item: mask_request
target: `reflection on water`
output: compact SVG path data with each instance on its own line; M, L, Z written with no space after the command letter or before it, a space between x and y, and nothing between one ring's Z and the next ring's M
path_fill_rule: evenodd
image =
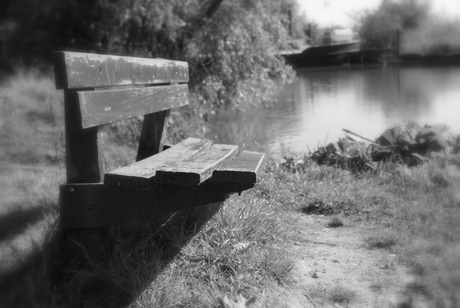
M387 128L409 118L422 124L447 124L453 132L460 133L460 67L394 67L323 70L298 69L298 81L280 90L279 99L270 109L262 109L252 110L240 116L232 114L221 114L215 119L212 130L218 140L225 143L237 143L247 149L262 150L277 158L288 152L304 152L317 146L335 140L343 135L342 129L346 128L374 139Z

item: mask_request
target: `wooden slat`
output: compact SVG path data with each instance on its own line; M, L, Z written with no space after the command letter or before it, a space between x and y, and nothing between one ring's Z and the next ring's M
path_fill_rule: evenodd
M157 169L155 180L157 183L161 183L177 185L186 185L195 186L200 184L212 176L212 172L221 165L235 156L238 152L238 146L233 145L215 144L210 147L194 155L184 159L172 162Z
M156 113L148 114L144 116L143 124L137 154L136 161L139 161L149 157L157 154L163 150L162 142L164 130L164 125L168 112L166 111L162 111Z
M243 151L240 155L222 165L213 172L212 179L214 182L237 183L253 184L257 182L257 177L263 165L263 162L265 158L265 153L252 152L248 151Z
M102 133L97 127L85 130L72 130L69 126L74 113L70 105L65 105L65 123L66 143L66 165L67 183L93 183L102 182L103 176L105 172L105 167L103 153L104 144L103 143Z
M224 201L230 193L236 192L231 185L213 183L212 181L208 181L197 187L170 185L153 185L149 190L138 190L99 184L80 184L62 185L60 189L60 224L66 228L93 228L133 222L141 223L147 221L157 214L173 212L207 204ZM243 186L241 190L249 189Z
M139 58L71 52L57 52L54 56L54 64L56 87L58 89L79 89L103 87L129 85L137 85L188 82L189 78L187 62L158 59Z
M128 166L114 170L105 174L104 181L105 184L138 189L149 189L152 183L151 180L156 174L159 168L175 164L178 160L185 159L198 153L211 146L212 142L208 140L204 140L195 138L188 138L180 143L158 154L137 162Z
M97 126L115 121L137 116L153 113L177 107L183 106L188 104L188 86L185 84L167 86L145 87L125 88L94 91L82 91L68 92L66 95L66 104L73 105L74 110L78 113L72 118L71 128L76 129L87 128Z

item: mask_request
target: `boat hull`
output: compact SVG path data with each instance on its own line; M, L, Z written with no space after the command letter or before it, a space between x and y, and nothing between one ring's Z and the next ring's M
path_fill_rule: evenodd
M317 46L312 46L307 48L301 52L283 55L288 63L294 66L328 65L335 65L348 63L352 57L358 55L360 51L360 45L359 41L345 43Z

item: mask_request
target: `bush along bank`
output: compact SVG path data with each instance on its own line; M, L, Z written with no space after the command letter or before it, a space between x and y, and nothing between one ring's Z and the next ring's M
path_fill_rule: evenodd
M460 152L460 136L447 135L449 128L444 125L438 125L432 126L426 125L422 127L417 123L413 121L408 121L397 126L388 129L374 141L364 137L345 129L346 137L318 149L308 155L304 156L304 160L310 160L320 165L336 166L354 172L364 172L377 169L379 163L388 161L406 165L411 167L426 161L431 157L433 153L442 152L456 154ZM295 162L292 158L286 158L282 164L286 168L294 170L301 168L305 161L299 161Z
M293 205L294 210L310 215L330 215L342 217L363 227L369 235L368 245L370 249L389 249L413 276L413 280L402 290L407 298L402 306L413 307L456 307L460 301L460 224L460 157L459 152L460 136L449 136L443 128L441 133L434 134L438 127L426 127L416 130L411 128L413 139L406 134L398 135L399 144L392 144L395 150L382 161L373 161L372 150L378 148L378 140L368 142L345 139L350 145L347 153L337 144L335 152L325 147L299 157L286 157L272 169L280 178L276 187L269 192L271 196ZM423 157L415 163L399 154L414 148L424 145L425 151L412 152ZM431 129L432 138L422 139L423 134ZM392 135L401 128L387 130L385 136ZM444 141L444 147L436 152L434 146ZM400 139L415 140L403 146ZM359 165L346 164L355 159L363 164ZM355 154L351 154L351 145L357 147ZM352 168L368 164L365 169Z

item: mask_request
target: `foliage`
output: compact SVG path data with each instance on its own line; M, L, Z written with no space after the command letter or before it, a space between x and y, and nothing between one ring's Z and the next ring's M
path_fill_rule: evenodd
M390 48L394 46L396 37L396 30L406 31L417 27L424 19L427 16L429 7L426 2L419 0L405 0L398 2L391 0L384 0L376 10L372 11L366 11L359 19L359 33L364 46L370 48Z
M292 0L275 1L249 0L226 1L220 0L201 1L197 0L112 0L90 1L65 0L29 1L6 1L2 6L18 28L12 41L12 51L27 57L50 59L51 50L66 49L83 51L122 54L135 56L156 57L189 61L191 77L190 83L196 108L202 107L207 111L222 108L230 108L237 109L246 104L256 104L266 101L270 96L270 90L273 85L290 81L295 73L286 66L283 59L275 56L275 52L287 37L287 13L296 3Z
M434 55L444 55L444 56L460 54L460 28L459 26L460 20L444 20L432 18L428 18L417 28L406 32L403 38L401 49L402 52L411 54Z
M221 107L228 108L263 102L269 98L270 92L275 80L283 82L289 81L293 71L287 70L283 60L274 56L278 46L277 42L282 42L286 36L286 30L282 23L281 8L276 1L247 1L235 6L234 2L224 2L221 9L216 14L216 18L211 20L206 26L208 31L202 30L191 43L187 53L191 66L198 69L192 71L191 77L195 84L200 89L197 99L202 104L211 104Z

